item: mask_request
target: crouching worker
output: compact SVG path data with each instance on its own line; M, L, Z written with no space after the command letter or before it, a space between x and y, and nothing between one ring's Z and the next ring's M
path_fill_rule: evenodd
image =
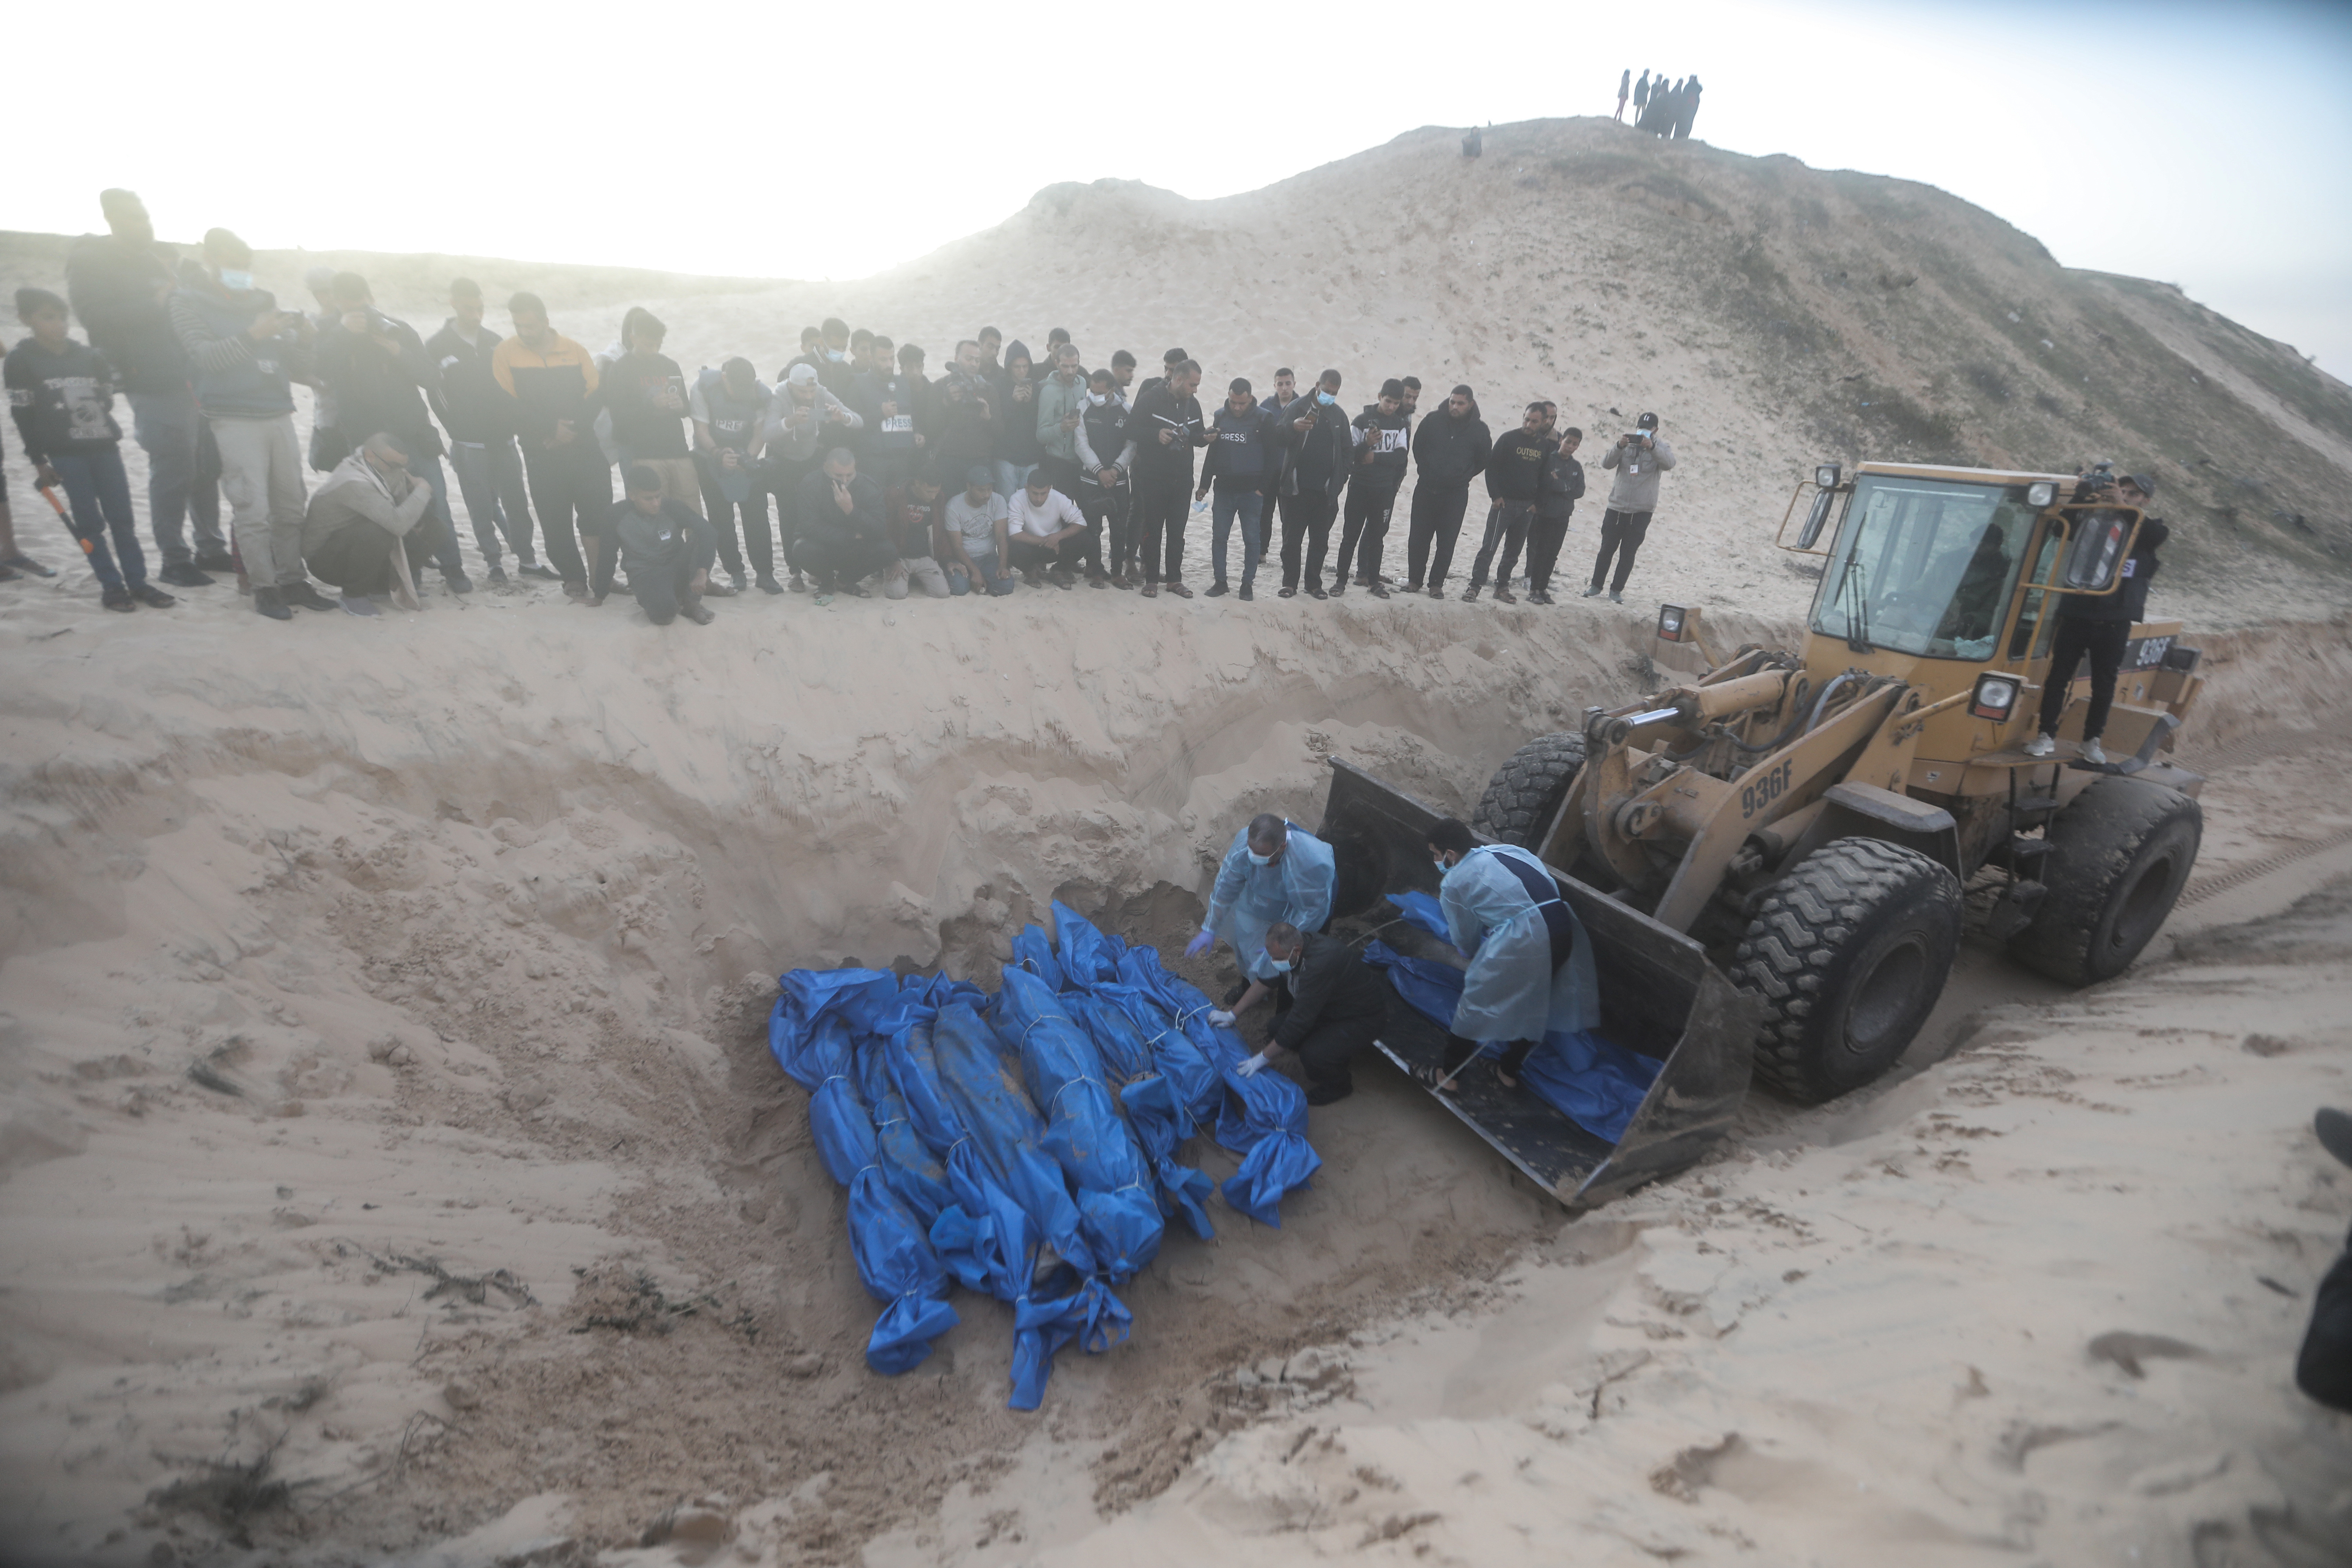
M1186 956L1198 957L1221 938L1234 947L1246 984L1236 987L1225 1001L1237 1011L1253 1004L1278 973L1265 950L1268 929L1279 921L1305 931L1320 931L1329 920L1336 871L1332 847L1278 816L1262 813L1236 836L1221 866L1212 890L1207 921L1186 949Z
M1306 1100L1312 1107L1332 1104L1353 1093L1351 1065L1358 1053L1376 1042L1387 1020L1392 991L1383 970L1366 964L1344 940L1331 935L1306 933L1286 921L1276 921L1266 930L1265 948L1270 967L1276 973L1276 1017L1267 1046L1236 1070L1252 1077L1283 1052L1297 1055L1307 1081ZM1231 1022L1232 1014L1212 1012L1212 1023Z
M631 592L654 626L667 625L679 615L698 625L709 625L715 616L702 602L716 552L716 534L708 522L690 507L665 492L663 474L647 464L632 465L626 475L627 502L617 510L617 535Z
M1443 1068L1422 1068L1416 1076L1432 1089L1450 1092L1453 1081L1489 1039L1507 1042L1495 1076L1506 1089L1517 1088L1521 1067L1549 1031L1586 1029L1597 1023L1596 986L1587 943L1580 941L1580 926L1549 872L1534 854L1511 845L1477 846L1465 823L1446 817L1430 832L1428 846L1441 875L1440 900L1454 946L1470 957L1463 995L1448 1035Z
M300 549L312 574L340 590L342 609L358 616L378 615L374 597L388 595L403 609L422 609L414 588L415 572L433 555L430 533L420 522L436 499L430 484L410 472L411 451L400 436L379 431L337 465L309 501L300 535Z

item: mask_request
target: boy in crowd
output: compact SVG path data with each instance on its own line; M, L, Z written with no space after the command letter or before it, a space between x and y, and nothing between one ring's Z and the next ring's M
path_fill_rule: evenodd
M698 512L668 494L668 483L661 473L643 462L630 466L625 475L627 500L617 510L616 538L625 563L630 591L653 625L666 626L679 615L698 625L709 625L715 616L702 602L715 551L710 526Z
M176 598L150 583L136 530L127 475L119 449L122 432L112 413L116 390L112 370L96 351L68 336L67 301L47 289L24 288L15 294L18 317L34 333L7 352L4 378L10 408L40 489L64 489L70 503L70 525L101 585L104 608L127 613L142 603L159 608L176 605Z

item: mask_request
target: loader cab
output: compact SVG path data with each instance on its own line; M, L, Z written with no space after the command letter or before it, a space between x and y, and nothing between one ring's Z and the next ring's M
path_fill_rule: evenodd
M2063 594L2113 592L2119 563L2128 554L2140 513L2129 508L2070 505L2073 476L1870 463L1846 477L1835 464L1817 468L1801 528L1782 527L1781 547L1821 557L1823 574L1811 611L1805 662L1816 686L1850 668L1903 677L1927 689L1932 701L1969 689L1981 672L1993 669L2035 683L2050 655L2057 598ZM1973 721L1957 712L1939 728L1962 729ZM1984 746L1962 742L1961 756Z

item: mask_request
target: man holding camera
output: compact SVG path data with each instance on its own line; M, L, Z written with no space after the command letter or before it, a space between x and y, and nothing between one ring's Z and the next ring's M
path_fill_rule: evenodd
M2048 757L2055 751L2057 730L2067 706L2074 672L2087 656L2091 686L2080 745L2081 760L2100 766L2108 763L2101 741L2113 702L2120 664L2133 625L2144 616L2149 583L2158 568L2157 552L2168 537L2168 524L2144 512L2131 554L2120 566L2118 586L2112 594L2067 595L2059 602L2051 666L2043 687L2037 736L2023 748L2029 756ZM2128 475L2116 479L2103 464L2079 477L2073 499L2077 504L2110 500L2117 506L2144 509L2150 503L2156 482L2151 474Z
M1621 437L1602 459L1602 468L1617 470L1601 524L1600 547L1585 597L1600 596L1609 574L1612 554L1616 559L1614 579L1607 584L1610 601L1622 604L1622 594L1655 508L1661 473L1676 463L1675 449L1660 436L1658 416L1645 411L1637 419L1635 431Z

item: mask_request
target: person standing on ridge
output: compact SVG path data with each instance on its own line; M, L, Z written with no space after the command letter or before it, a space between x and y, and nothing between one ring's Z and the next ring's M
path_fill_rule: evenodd
M1677 463L1675 449L1660 436L1658 416L1646 411L1636 419L1636 431L1622 436L1602 458L1602 468L1617 471L1602 521L1600 545L1590 584L1582 596L1591 598L1602 593L1613 553L1616 559L1615 576L1608 584L1609 599L1619 604L1656 504L1661 473Z
M1149 384L1137 398L1128 429L1134 447L1135 539L1144 574L1143 598L1157 597L1164 570L1168 593L1185 600L1194 595L1181 581L1184 539L1193 479L1192 452L1211 440L1196 393L1202 371L1197 362L1187 359L1171 367L1166 377Z
M1283 531L1283 586L1278 596L1289 598L1302 586L1317 600L1328 598L1322 579L1330 527L1337 513L1339 497L1351 472L1355 452L1354 429L1337 399L1343 379L1337 369L1326 369L1312 392L1286 406L1275 430L1289 452L1280 477ZM1307 542L1302 577L1300 544L1302 533Z
M538 562L534 552L534 530L516 437L514 405L492 375L491 360L501 337L484 324L484 299L478 282L460 277L450 283L451 315L425 346L439 378L443 422L449 434L451 465L491 583L505 583L499 544L500 533L516 555L518 576L560 582L561 574Z
M1404 383L1392 378L1382 384L1379 400L1365 406L1353 421L1355 455L1344 506L1343 529L1330 595L1342 595L1349 584L1352 561L1356 582L1380 599L1390 596L1380 574L1383 542L1393 506L1409 462L1409 415L1404 408Z
M1235 520L1240 521L1244 552L1238 597L1244 602L1254 599L1254 581L1263 554L1265 496L1276 471L1275 453L1278 450L1271 415L1256 401L1247 379L1236 378L1230 384L1228 400L1219 408L1194 497L1198 500L1215 491L1213 511L1213 582L1208 596L1222 596L1229 591L1227 566L1229 540Z
M1614 118L1620 122L1623 121L1632 77L1631 68L1627 68L1621 75L1621 79Z
M1572 426L1562 431L1545 463L1537 505L1537 515L1528 538L1528 602L1548 606L1555 603L1549 593L1551 576L1567 533L1575 501L1582 497L1587 483L1582 467L1574 455L1581 443L1582 430Z
M1676 100L1676 114L1674 133L1675 139L1689 139L1691 132L1703 87L1695 74L1686 79Z
M1548 405L1538 401L1527 405L1520 430L1509 432L1496 442L1486 473L1491 505L1483 542L1464 599L1475 602L1484 587L1490 566L1495 567L1494 595L1499 603L1516 603L1508 586L1535 516L1543 469L1554 445L1545 433ZM1498 544L1503 552L1499 563L1494 560Z
M1632 100L1635 112L1635 127L1640 130L1650 100L1651 85L1650 73L1646 68L1633 89Z
M593 426L599 377L593 356L582 344L553 331L543 300L534 293L517 292L507 307L516 331L497 343L490 356L493 379L514 404L513 416L520 435L530 496L548 560L560 572L567 597L584 605L602 597L591 593L593 578L611 583L612 563L604 547L613 504L611 474L594 438Z

